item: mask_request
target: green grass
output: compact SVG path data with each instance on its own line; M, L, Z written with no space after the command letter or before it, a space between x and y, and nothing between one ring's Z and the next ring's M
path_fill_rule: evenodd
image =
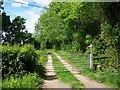
M73 77L73 73L72 75L64 66L61 62L61 61L58 60L56 56L53 55L52 58L53 56L53 65L55 69L56 73L58 79L63 82L66 83L70 84L72 87L73 88L83 88L84 87L83 84L79 81L77 79L74 75ZM63 70L64 70L64 71L63 72Z
M75 66L81 73L82 74L85 76L90 77L90 78L95 80L101 83L103 83L109 86L114 88L119 87L120 87L120 74L117 73L119 72L114 72L110 70L106 69L101 70L103 71L98 70L94 71L89 68L89 54L87 53L83 55L81 54L70 55L70 53L68 52L59 51L55 52L62 55L60 56L67 61L69 63Z
M12 76L9 78L4 79L2 83L2 88L37 88L41 87L41 86L43 82L43 80L35 73L33 74L27 74L22 77L16 77L16 78Z

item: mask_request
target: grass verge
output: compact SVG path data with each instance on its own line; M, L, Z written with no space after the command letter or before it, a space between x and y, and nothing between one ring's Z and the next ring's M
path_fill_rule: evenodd
M43 83L43 79L35 73L32 74L32 73L28 74L27 74L21 77L16 77L16 78L12 76L9 78L4 79L2 83L2 88L37 88L41 87L42 83Z

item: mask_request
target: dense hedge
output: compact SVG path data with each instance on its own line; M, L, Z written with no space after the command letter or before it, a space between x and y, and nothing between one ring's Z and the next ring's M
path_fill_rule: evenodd
M32 45L26 45L22 47L16 46L0 46L0 50L2 54L2 76L4 80L6 76L7 77L10 77L11 75L13 76L18 75L22 76L27 73L32 73L36 72L41 76L43 77L45 72L45 70L43 66L39 63L38 63L37 59L38 61L38 54L34 51L36 51Z

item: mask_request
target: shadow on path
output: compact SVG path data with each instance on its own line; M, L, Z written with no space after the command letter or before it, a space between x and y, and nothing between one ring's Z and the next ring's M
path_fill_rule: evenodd
M45 80L53 80L57 79L56 75L50 75L46 76Z
M68 84L60 82L56 77L56 74L52 64L52 58L50 52L48 55L48 61L46 65L46 80L45 78L44 83L42 87L43 90L51 90L49 89L53 90L51 89L63 88L61 89L66 90L66 88L70 88L68 89L71 90L71 86Z

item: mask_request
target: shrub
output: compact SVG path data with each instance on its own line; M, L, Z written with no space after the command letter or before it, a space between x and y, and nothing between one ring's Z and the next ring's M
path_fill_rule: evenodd
M19 50L20 52L20 47L16 45L17 46L11 46L13 47L9 46L0 46L0 51L2 54L2 78L4 79L7 74L9 76L11 74L15 74L17 69L20 69L16 66L20 64L21 63L17 63L19 62L16 58L18 54Z
M36 52L38 58L38 62L42 64L44 66L45 65L47 61L47 57L45 49L44 51L38 50Z
M23 46L18 54L17 59L18 60L23 62L24 64L24 69L25 71L33 73L35 69L37 61L37 55L36 55L34 47L31 45L27 45Z
M3 78L1 79L5 79L5 77L10 77L11 75L14 76L15 74L20 75L20 76L25 74L26 73L30 73L28 72L32 73L36 72L40 74L38 75L44 76L45 70L44 72L44 68L39 62L38 64L37 58L38 60L38 55L37 55L33 46L31 45L26 45L22 47L16 46L1 46L0 48L2 52L1 51L2 55L2 76Z
M46 73L45 68L44 66L47 61L46 52L39 50L34 51L36 52L38 59L37 58L38 62L37 60L36 72L40 75L42 76L40 77L44 77L45 75L45 71Z

